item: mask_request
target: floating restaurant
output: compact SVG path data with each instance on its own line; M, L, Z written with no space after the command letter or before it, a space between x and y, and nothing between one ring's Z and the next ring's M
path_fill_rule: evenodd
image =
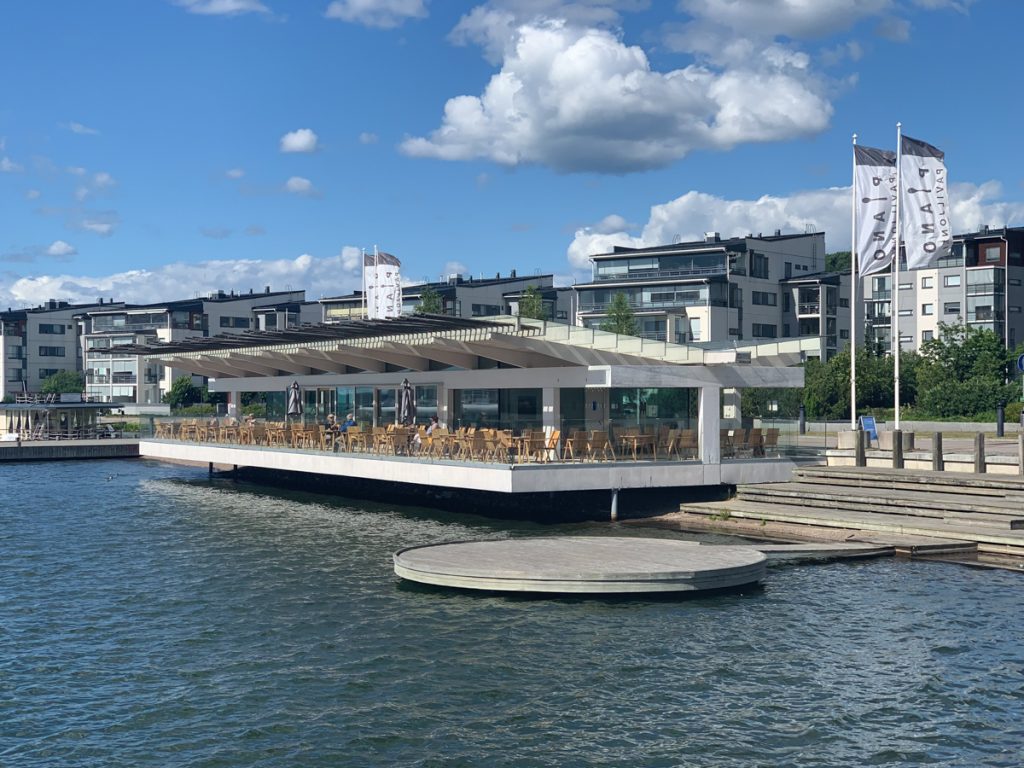
M655 341L576 326L505 316L475 319L420 315L383 320L358 320L279 331L233 334L131 348L156 363L208 378L209 390L228 394L228 419L161 421L140 446L141 455L159 459L186 460L237 467L245 476L287 478L300 487L342 487L344 495L381 495L465 509L562 509L582 502L597 517L615 513L620 490L626 500L668 490L678 502L692 492L746 483L789 479L795 458L779 445L777 430L742 429L738 414L739 390L803 386L803 370L792 365L819 352L815 338L719 349ZM239 421L244 394L263 393L268 417L256 424ZM327 416L352 414L355 425L342 432L332 429ZM434 416L439 426L428 430Z

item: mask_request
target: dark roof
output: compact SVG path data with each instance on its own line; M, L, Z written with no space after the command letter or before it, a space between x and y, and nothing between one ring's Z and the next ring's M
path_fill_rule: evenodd
M245 301L257 299L267 299L267 304L262 306L269 306L274 304L275 298L291 295L302 291L281 291L257 293L226 293L219 291L206 296L201 296L193 298L141 304L126 304L109 306L105 305L101 308L97 308L88 314L105 314L111 312L118 313L126 311L133 311L153 309L178 309L201 308L204 302L225 303L235 301Z
M538 281L547 278L553 279L553 274L543 274L541 275L529 275L488 278L459 277L455 280L430 282L403 286L403 298L417 297L428 287L440 293L453 290L458 287L484 287L529 281ZM362 300L363 292L360 290L349 294L338 296L320 298L320 303Z
M1024 234L1024 226L1016 227L1004 227L997 228L988 228L975 232L960 233L953 236L953 240L967 240L982 239L996 237L1003 237L1009 234L1020 235Z
M286 330L252 331L236 334L228 333L210 337L196 337L179 341L146 345L123 345L111 348L123 353L139 355L161 355L191 352L203 352L277 345L310 343L322 341L343 341L394 335L452 331L466 329L505 329L509 323L436 315L414 315L385 320L350 320L328 324L308 324Z
M698 240L665 245L642 248L637 248L626 246L613 246L612 252L590 255L590 259L605 258L612 258L616 256L652 254L712 248L721 248L726 250L743 251L747 249L749 240L773 241L781 241L806 237L823 236L825 232L814 232L812 233L800 233L764 235L763 234L724 238Z
M839 282L844 274L850 274L847 272L843 273L837 272L819 272L809 274L780 279L780 284L793 284L805 282Z

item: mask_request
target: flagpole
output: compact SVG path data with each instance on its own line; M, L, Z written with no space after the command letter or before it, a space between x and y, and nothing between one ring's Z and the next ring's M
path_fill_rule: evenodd
M367 319L367 291L365 253L365 248L361 248L362 281L363 292L362 293L362 319Z
M851 288L850 371L851 430L856 430L857 426L856 389L856 333L857 283L858 269L856 204L857 190L856 153L857 135L855 132L852 136L853 154L851 209Z
M891 307L891 326L893 334L894 379L895 430L900 430L900 355L901 347L899 331L899 268L902 236L900 222L901 213L902 179L901 167L902 159L902 135L901 122L897 122L897 151L896 156L897 190L895 216L895 250L892 267L893 281Z

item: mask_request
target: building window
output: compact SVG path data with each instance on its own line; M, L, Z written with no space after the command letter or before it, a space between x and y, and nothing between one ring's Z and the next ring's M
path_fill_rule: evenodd
M66 327L63 323L59 324L45 324L41 323L39 326L39 334L49 334L64 335L66 331Z
M788 291L783 293L783 311L787 312L791 311L791 296Z
M501 307L497 305L477 304L473 303L471 306L472 316L476 317L496 315L502 314Z
M956 274L945 276L943 283L945 287L959 287L961 284L961 275Z
M934 331L930 330L926 330L922 332L922 342L929 341L933 340L934 336Z
M250 326L250 322L248 317L243 317L221 316L219 319L220 328L243 328L248 329Z
M790 324L784 322L782 333L783 338L790 338L791 336Z
M923 276L921 279L921 289L929 289L934 287L934 277L930 276Z
M1019 306L1009 306L1007 310L1011 313L1020 313L1021 311L1021 307Z
M772 292L752 291L752 301L754 305L775 306L777 305L777 294Z
M769 279L769 261L768 256L754 252L751 256L751 277Z
M39 346L39 355L42 357L65 357L66 351L64 347L50 346Z
M1018 278L1010 278L1008 282L1009 282L1010 285L1015 286L1020 286L1022 281Z
M927 304L922 304L921 309L921 316L930 316L934 315L934 304L929 303Z
M899 285L899 289L902 290L910 290L914 287L912 283L900 283Z
M839 300L839 304L840 308L849 308L850 304L849 303L849 299L845 298L840 298Z
M777 338L777 326L773 324L752 323L752 337L757 338Z
M944 314L949 315L960 315L960 301L955 302L945 302L943 306L944 306Z
M847 329L842 329L839 331L839 335L840 339L849 339L850 337L850 333Z
M912 316L913 312L912 309L901 309L898 313L900 317L907 317Z
M39 371L39 376L40 380L44 380L49 377L59 372L62 369L41 368Z
M907 343L912 343L913 339L912 336L908 335L901 335L900 338L901 345Z
M989 246L985 248L985 261L989 263L999 262L1001 259L1001 248L998 244L993 246Z

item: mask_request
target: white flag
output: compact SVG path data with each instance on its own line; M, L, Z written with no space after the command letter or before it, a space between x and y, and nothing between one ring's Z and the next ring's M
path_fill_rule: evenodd
M900 170L902 191L901 198L902 238L905 249L907 269L917 269L931 267L936 260L951 254L951 242L950 208L947 192L947 177L943 152L931 145L908 137L902 135Z
M372 255L364 255L364 282L366 294L367 314L368 319L386 319L402 316L402 294L400 274L400 261L391 254L380 252Z
M859 274L865 276L886 270L891 266L895 250L895 210L897 195L896 156L893 152L855 145L855 161L854 196L857 226L857 241L854 245Z

